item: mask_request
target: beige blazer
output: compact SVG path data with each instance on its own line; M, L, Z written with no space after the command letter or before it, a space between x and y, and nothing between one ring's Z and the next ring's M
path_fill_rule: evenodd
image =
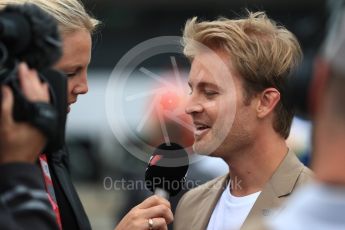
M261 193L254 204L245 221L240 230L249 230L249 223L257 218L272 215L281 210L283 203L295 189L310 181L313 177L313 173L299 161L295 154L291 151L289 151L270 179L264 187ZM207 226L213 211L222 193L226 187L230 176L226 175L225 176L219 177L187 192L180 200L175 212L174 225L174 230L205 230Z

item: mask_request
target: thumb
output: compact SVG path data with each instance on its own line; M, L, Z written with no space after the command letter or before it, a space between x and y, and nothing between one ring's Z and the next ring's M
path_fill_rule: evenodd
M12 113L13 107L13 94L11 90L8 86L2 86L1 88L2 94L1 113L1 122L6 123L13 123Z

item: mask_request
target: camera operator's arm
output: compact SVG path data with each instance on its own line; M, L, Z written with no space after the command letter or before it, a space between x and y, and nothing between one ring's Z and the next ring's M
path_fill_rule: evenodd
M19 229L52 230L58 229L55 215L53 211L43 184L40 168L37 165L29 163L9 163L0 165L0 229L8 229L15 230Z
M27 162L34 163L36 160L38 155L44 146L46 141L45 137L39 130L28 123L24 122L15 122L12 116L12 111L14 100L12 90L7 86L2 86L2 102L0 118L0 134L1 138L0 143L0 163L19 162ZM19 80L23 92L29 101L42 102L49 102L49 97L48 86L41 83L35 70L29 70L26 64L20 64L19 69Z
M35 128L27 123L14 121L12 117L12 110L14 101L12 91L7 87L1 87L2 95L0 119L0 199L0 229L58 229L54 213L45 190L40 169L35 163L38 155L44 146L46 141L44 136ZM28 69L24 63L19 66L19 78L21 87L24 94L29 100L34 102L38 101L49 102L49 97L48 90L45 84L40 83L36 72Z

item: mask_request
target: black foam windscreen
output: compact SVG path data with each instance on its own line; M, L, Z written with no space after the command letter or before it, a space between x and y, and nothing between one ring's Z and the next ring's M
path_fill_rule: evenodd
M164 143L157 147L151 157L146 170L145 177L146 185L153 193L158 188L164 190L170 194L170 196L174 196L179 193L182 189L186 179L185 178L188 170L189 164L189 158L187 153L182 146L175 143L169 143L171 144Z

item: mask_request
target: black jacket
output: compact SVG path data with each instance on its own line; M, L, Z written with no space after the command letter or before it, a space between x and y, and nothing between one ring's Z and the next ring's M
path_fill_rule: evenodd
M68 165L69 165L68 158L68 153L66 148L48 156L48 163L54 187L54 189L57 201L59 207L63 230L71 230L69 229L78 230L76 229L85 230L90 230L91 228L90 223L76 191L74 186L71 180Z
M58 229L54 212L53 211L44 187L40 169L37 165L22 163L13 163L9 164L0 164L0 229L5 230L9 229L14 230L30 229L41 230L53 230Z

